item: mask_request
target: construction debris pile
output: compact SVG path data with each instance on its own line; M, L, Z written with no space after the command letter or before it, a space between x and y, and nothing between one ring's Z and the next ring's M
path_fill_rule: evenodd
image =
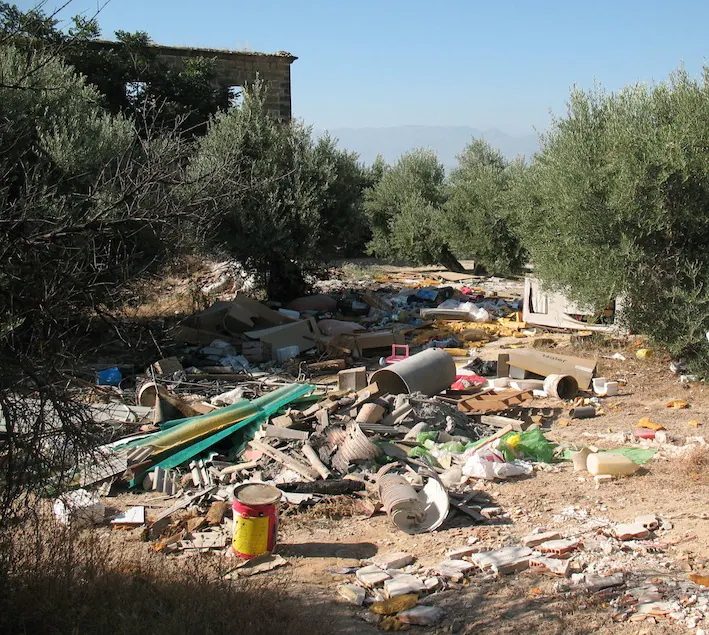
M209 550L231 551L243 559L230 576L251 575L283 565L286 559L271 553L276 545L277 505L308 506L331 496L355 496L369 513L386 512L395 529L411 534L434 531L456 515L481 525L506 519L505 511L490 504L475 484L530 476L558 461L572 461L576 471L588 470L598 482L634 474L652 458L660 444L668 440L649 419L616 450L557 445L544 437L543 426L553 421L602 415L604 398L618 394L624 380L594 377L597 359L557 354L541 331L545 326L528 324L519 309L531 310L531 297L496 295L469 284L470 277L447 273L445 281L381 278L363 290L341 289L298 299L284 307L265 304L238 294L182 321L175 329L171 356L158 360L140 376L124 378L120 367L101 369L97 377L104 403L91 404L97 420L110 423L114 437L76 469L75 489L55 501L55 516L65 524L85 525L103 521L105 510L100 498L127 486L165 504L156 512L140 504L111 519L113 527L138 528L158 552L185 554ZM675 619L691 625L706 605L705 597L687 600L670 589L631 580L604 563L604 557L617 552L632 558L662 552L663 521L645 516L626 526L587 519L577 532L545 530L493 551L472 543L453 550L436 568L422 568L406 553L385 553L350 571L352 582L339 586L340 595L358 606L367 605L382 629L404 624L436 625L444 616L442 609L425 604L427 596L461 584L470 574L503 575L527 569L558 576L568 585L596 590L624 585L628 593L613 602L620 619ZM481 346L508 337L493 361L478 357ZM609 320L594 324L577 314L572 321L607 333ZM527 296L538 288L527 284Z

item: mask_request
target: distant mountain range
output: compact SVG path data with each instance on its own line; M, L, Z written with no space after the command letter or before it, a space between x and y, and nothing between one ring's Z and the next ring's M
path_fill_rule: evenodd
M537 134L513 136L496 129L483 131L468 126L426 126L408 125L403 126L376 128L338 128L329 130L330 135L339 139L339 147L357 152L364 163L371 164L379 153L389 163L395 162L402 153L417 147L432 148L447 169L454 168L457 164L457 156L473 137L481 137L500 150L508 160L522 154L529 160L538 147ZM316 130L315 134L321 134L323 130Z

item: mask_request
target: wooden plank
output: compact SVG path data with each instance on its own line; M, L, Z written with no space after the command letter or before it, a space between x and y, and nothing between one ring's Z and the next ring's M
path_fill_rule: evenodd
M290 428L281 427L273 425L264 426L265 437L270 438L291 439L305 441L309 438L309 433L306 431L297 430Z
M501 394L491 393L477 395L464 399L458 402L458 409L462 412L469 414L481 414L498 412L506 410L513 406L519 405L528 400L532 400L533 396L532 391L509 392Z
M286 454L266 443L256 440L250 441L250 446L255 449L263 452L272 458L289 468L297 472L307 480L312 481L316 480L318 473L307 465L290 457Z
M456 501L451 499L450 504L457 510L467 515L473 519L478 522L486 522L486 518L481 515L479 511L475 509L464 503Z
M514 431L522 432L522 422L518 420L507 417L494 415L483 415L481 418L481 423L498 428L503 428L506 426L511 426Z
M513 427L508 425L501 429L483 442L483 443L475 447L474 450L476 452L483 448L487 447L489 445L506 434L513 431Z
M173 506L163 511L158 515L153 523L154 524L170 516L177 511L190 505L195 500L209 493L217 487L215 486L210 486L191 495L183 499Z

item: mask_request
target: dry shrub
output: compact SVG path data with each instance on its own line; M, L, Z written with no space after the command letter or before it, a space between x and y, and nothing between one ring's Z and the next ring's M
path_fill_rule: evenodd
M348 518L363 514L363 508L360 503L359 499L344 495L339 496L332 496L313 505L304 507L294 505L283 508L282 517L293 520L318 519L340 520L344 518Z
M694 478L706 478L709 467L709 446L705 445L698 445L697 447L688 452L682 461L683 471Z
M235 562L213 555L191 557L184 560L171 560L156 554L130 558L112 548L108 534L103 530L71 531L58 527L52 522L45 521L18 529L3 536L0 586L0 633L54 632L59 633L111 633L131 635L138 633L214 633L238 631L254 634L326 633L330 631L309 618L313 605L306 610L285 590L290 578L279 571L257 578L235 581L222 580L222 576Z

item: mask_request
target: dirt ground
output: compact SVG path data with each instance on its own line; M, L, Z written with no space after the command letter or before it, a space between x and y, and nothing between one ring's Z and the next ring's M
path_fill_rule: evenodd
M477 489L506 512L507 517L482 526L461 515L450 517L437 532L412 536L400 532L383 512L368 517L352 505L343 517L334 509L319 513L316 507L289 510L282 517L277 552L289 561L289 567L261 574L265 576L288 576L291 592L302 598L303 610L330 624L334 633L374 633L380 630L363 619L367 611L338 600L337 585L354 579L354 574L341 572L382 551L408 551L422 567L437 565L451 549L464 546L474 537L482 548L496 548L515 544L536 529L558 529L569 535L581 530L585 518L631 523L640 514L656 514L669 523L656 554L611 554L605 558L617 558L619 568L659 585L688 580L689 573L709 571L709 510L707 465L696 458L674 457L656 444L661 450L638 474L598 485L588 473L574 472L569 461L537 470L529 477L502 482L478 482ZM597 375L626 381L618 396L602 399L602 414L592 419L569 419L569 405L549 399L537 399L530 405L553 415L544 419L543 429L548 439L562 444L593 445L604 449L629 444L619 435L631 432L642 416L666 427L668 446L681 447L688 437L704 436L709 428L709 386L683 383L669 371L669 360L659 353L650 359L636 359L633 338L599 348L572 347L567 335L554 335L559 353L598 357ZM427 602L445 608L448 616L437 628L412 627L412 632L511 633L523 630L536 633L686 633L695 631L669 620L639 622L613 621L618 609L611 601L624 591L604 591L596 594L580 593L558 578L527 571L498 578L475 574L457 588L433 594ZM484 359L495 359L500 347L525 341L510 338L485 346L480 352ZM132 504L143 504L148 495L123 495L110 501L118 510ZM666 408L667 401L678 398L689 402L689 409ZM150 549L145 542L130 547L139 551ZM608 359L615 352L623 353L625 360ZM116 535L117 545L125 546L125 537ZM702 424L691 428L689 420Z

